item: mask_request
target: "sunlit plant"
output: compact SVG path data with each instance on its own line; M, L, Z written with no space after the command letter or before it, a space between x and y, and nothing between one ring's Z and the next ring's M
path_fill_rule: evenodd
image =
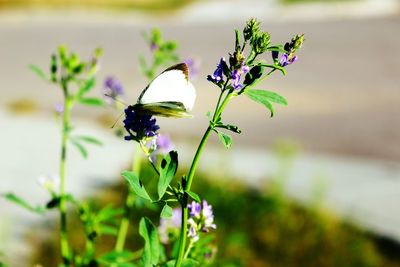
M232 98L245 95L250 99L265 106L273 117L274 113L273 103L287 105L285 98L275 92L258 89L259 83L276 71L286 74L285 67L295 62L298 58L296 54L304 40L303 35L297 35L284 45L271 45L269 32L261 31L258 20L252 19L247 22L242 34L236 29L235 36L234 52L229 53L227 61L223 56L219 61L215 70L207 79L221 90L215 108L213 112L208 112L209 125L202 138L196 152L188 173L177 179L176 175L178 167L178 151L171 150L162 160L158 166L152 161L150 155L157 147L158 130L160 129L153 115L171 117L189 117L188 112L191 108L190 102L194 96L190 93L192 89L188 76L188 69L186 64L178 64L167 69L154 79L139 97L137 104L128 106L125 110L124 126L127 132L125 140L138 142L159 176L156 197L147 191L137 172L131 171L125 171L121 174L130 184L135 194L146 201L163 206L160 216L163 218L159 230L162 243L176 242L167 250L160 248L160 240L155 226L147 217L140 220L139 232L146 242L140 262L140 266L202 266L205 262L205 258L212 252L210 244L213 239L206 239L199 234L215 230L217 226L213 223L214 217L211 206L192 191L191 187L202 151L211 133L216 133L226 148L231 147L232 137L225 132L230 131L237 134L242 133L238 126L223 122L222 115L224 110ZM164 82L181 89L164 88L160 81ZM174 229L177 224L180 215L179 238ZM272 62L260 57L266 54L272 58ZM178 202L181 211L172 208ZM186 78L185 86L179 83ZM166 96L167 92L176 94ZM199 242L203 239L210 242ZM167 256L164 251L170 252ZM170 80L172 76L176 80ZM171 217L170 221L165 220Z

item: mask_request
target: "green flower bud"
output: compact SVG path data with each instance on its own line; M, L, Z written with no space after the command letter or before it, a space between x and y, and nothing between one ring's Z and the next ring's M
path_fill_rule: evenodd
M247 22L245 27L243 31L243 35L246 42L247 41L249 40L259 32L259 24L260 24L256 19L252 18Z
M261 54L265 52L270 42L270 34L266 32L259 32L258 34L251 39L251 43L253 51L257 54Z
M301 48L302 45L304 41L304 34L300 34L302 35L297 35L292 38L292 40L293 46L292 46L294 51L295 51L300 48Z
M245 59L245 58L241 51L236 51L232 54L234 55L230 55L229 61L231 69L236 70L241 68Z

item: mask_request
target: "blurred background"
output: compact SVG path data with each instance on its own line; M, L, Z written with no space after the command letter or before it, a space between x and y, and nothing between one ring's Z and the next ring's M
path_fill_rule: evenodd
M192 78L198 94L193 119L175 120L159 119L162 131L169 134L179 152L184 165L190 163L195 149L208 122L205 113L214 107L219 90L204 78L213 72L219 60L233 50L235 28L241 29L250 17L259 18L263 29L271 33L272 42L278 44L288 42L294 34L304 33L306 40L297 62L287 68L287 77L277 73L263 83L261 88L278 92L288 100L289 107L277 107L275 118L270 118L265 109L243 97L234 99L225 112L224 120L239 125L243 134L235 136L232 149L225 150L216 136L212 137L199 164L207 182L200 182L194 187L210 186L208 201L220 211L220 229L240 215L227 213L228 203L237 202L244 206L243 219L255 210L264 210L257 221L239 223L236 229L221 231L234 245L219 249L221 257L226 258L246 248L245 264L240 259L221 261L218 266L399 266L400 216L400 108L400 52L398 48L400 23L400 0L104 0L0 0L0 172L0 193L13 191L35 203L46 200L46 196L35 180L39 175L58 172L59 129L53 115L54 105L62 100L61 90L37 78L26 66L33 63L47 70L50 56L63 43L87 59L96 46L105 49L94 95L102 95L102 82L106 76L113 75L121 81L126 91L128 103L134 103L147 82L138 68L138 55L150 58L151 52L142 34L158 26L164 38L178 42L177 52L181 58L195 60L199 72ZM105 144L100 148L93 148L89 159L84 161L72 150L67 188L82 198L92 196L101 188L121 182L118 174L130 161L132 147L114 136L110 127L119 114L110 108L96 109L78 107L73 114L78 129L99 137ZM49 214L47 219L29 214L0 198L0 257L14 266L25 266L32 259L33 247L43 241L33 238L28 229L42 229L55 214ZM232 184L232 195L237 195L237 199L218 199L218 183ZM249 233L255 224L265 230L260 233Z

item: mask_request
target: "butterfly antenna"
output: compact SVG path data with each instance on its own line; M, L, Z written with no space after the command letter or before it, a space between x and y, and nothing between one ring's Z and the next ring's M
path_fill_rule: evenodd
M125 106L129 106L128 105L119 99L118 100L115 96L108 94L104 94L105 96L110 98L119 103Z
M111 127L112 128L114 128L117 123L121 118L124 113L123 111L118 117Z

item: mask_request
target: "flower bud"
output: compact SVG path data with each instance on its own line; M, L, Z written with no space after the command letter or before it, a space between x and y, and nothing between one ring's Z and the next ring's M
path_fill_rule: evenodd
M266 32L259 32L253 39L252 37L251 43L253 50L256 54L261 54L265 52L270 42L270 34Z
M243 31L243 35L246 42L247 41L249 40L259 32L259 24L260 24L256 19L252 18L247 22L245 27Z

